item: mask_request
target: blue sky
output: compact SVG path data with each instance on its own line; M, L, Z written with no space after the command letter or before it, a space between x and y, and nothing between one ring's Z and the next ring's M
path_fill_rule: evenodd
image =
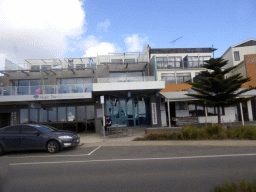
M2 46L0 45L0 68L3 67L3 59L6 58L18 63L22 63L24 59L43 58L52 58L92 56L99 54L106 54L109 52L124 52L128 51L137 52L142 52L145 44L149 44L153 48L174 48L197 47L214 47L218 49L215 53L215 57L219 57L231 46L251 38L256 38L256 0L250 0L241 1L237 0L192 0L125 0L86 0L82 1L76 0L46 0L39 3L32 0L25 0L19 4L20 0L0 0L0 29ZM12 5L15 3L20 8L14 9ZM178 38L180 38L174 43L169 43Z

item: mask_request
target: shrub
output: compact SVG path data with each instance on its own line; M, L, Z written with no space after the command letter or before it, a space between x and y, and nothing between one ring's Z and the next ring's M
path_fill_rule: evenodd
M256 138L256 127L252 126L243 126L241 127L230 129L227 131L227 134L230 139L246 139L255 140Z
M181 130L181 134L182 134L184 139L186 140L190 140L191 138L191 140L204 139L208 139L208 136L205 129L203 128L196 128L192 126L190 126L186 127L187 128Z
M255 181L250 183L246 182L243 180L241 181L234 183L236 182L225 182L223 185L219 186L215 186L214 188L214 192L240 192L244 191L245 192L256 191L256 183Z

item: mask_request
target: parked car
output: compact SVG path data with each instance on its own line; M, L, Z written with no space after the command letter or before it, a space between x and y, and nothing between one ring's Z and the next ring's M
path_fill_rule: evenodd
M20 124L18 125L8 126L0 129L0 156L5 152L9 151L30 150L46 150L50 153L55 153L66 147L76 147L80 143L80 139L79 135L75 133L70 131L60 130L53 127L47 125L31 124Z

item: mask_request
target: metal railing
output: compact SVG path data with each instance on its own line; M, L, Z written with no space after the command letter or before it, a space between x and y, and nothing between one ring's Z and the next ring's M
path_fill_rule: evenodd
M92 92L92 84L71 84L67 85L48 85L40 86L42 85L34 86L28 86L4 87L0 87L0 96L12 96L27 95L31 95L50 94L58 94L75 93L79 93Z
M189 61L171 62L173 63L163 62L157 61L157 68L160 69L184 69L199 68L203 68L203 64L206 64L202 61Z
M153 76L144 76L138 77L138 76L136 77L116 77L102 78L98 78L97 82L100 83L109 83L124 82L138 82L151 81L155 81L155 77Z

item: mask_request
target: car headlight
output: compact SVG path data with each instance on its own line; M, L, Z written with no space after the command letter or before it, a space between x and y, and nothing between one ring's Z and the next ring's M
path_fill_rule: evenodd
M62 139L72 139L72 137L70 136L60 136L57 138Z

